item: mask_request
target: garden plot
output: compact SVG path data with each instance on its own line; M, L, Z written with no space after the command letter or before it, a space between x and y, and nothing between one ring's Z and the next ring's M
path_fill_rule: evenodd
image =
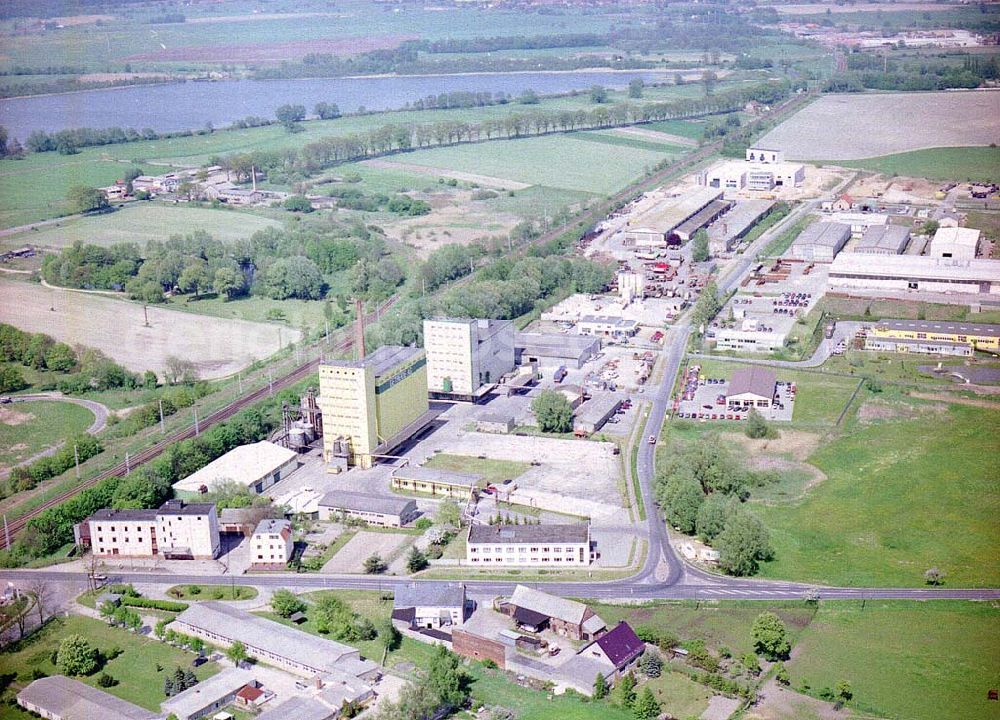
M1000 92L989 91L826 95L797 113L762 138L758 146L783 150L789 159L806 160L854 160L933 147L983 146L1000 141L1000 127L995 120L1000 114Z
M173 356L192 362L202 380L230 376L256 359L265 358L278 350L280 342L298 341L301 333L292 329L231 319L223 319L167 310L153 306L148 307L149 326L145 325L144 306L100 295L52 288L30 283L0 280L0 320L26 331L46 333L59 341L96 348L132 371L140 372L150 369L162 375L169 357Z

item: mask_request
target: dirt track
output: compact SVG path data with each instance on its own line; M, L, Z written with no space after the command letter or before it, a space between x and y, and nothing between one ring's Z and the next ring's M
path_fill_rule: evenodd
M138 54L125 58L126 61L173 62L234 62L278 63L284 60L295 60L312 53L348 56L376 50L397 48L404 41L415 38L415 36L381 36L320 40L298 41L249 45L229 45L169 48L149 53Z

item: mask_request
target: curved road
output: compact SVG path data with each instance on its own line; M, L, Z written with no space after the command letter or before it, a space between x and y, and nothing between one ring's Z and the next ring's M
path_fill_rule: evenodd
M37 401L68 402L87 408L93 412L95 417L94 421L85 431L94 436L106 427L110 411L106 406L98 402L65 396L58 392L15 396L11 398L13 403L33 402ZM65 442L61 442L24 460L5 470L0 471L0 479L6 478L14 468L27 465L41 458L52 455L62 447Z

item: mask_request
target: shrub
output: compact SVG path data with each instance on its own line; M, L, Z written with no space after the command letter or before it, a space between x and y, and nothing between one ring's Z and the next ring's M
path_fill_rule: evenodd
M190 607L187 603L140 597L127 597L122 597L122 604L126 606L154 609L170 612L182 612Z

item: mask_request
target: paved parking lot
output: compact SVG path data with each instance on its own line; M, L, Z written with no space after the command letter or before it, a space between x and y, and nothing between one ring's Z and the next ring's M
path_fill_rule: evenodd
M690 390L686 390L684 397L689 398L681 400L676 408L675 417L709 421L716 420L745 420L749 409L729 407L724 403L729 384L727 380L711 378L707 378L699 382L692 396ZM791 422L794 408L794 397L791 384L779 380L777 384L776 399L771 408L755 408L767 420L782 422Z

